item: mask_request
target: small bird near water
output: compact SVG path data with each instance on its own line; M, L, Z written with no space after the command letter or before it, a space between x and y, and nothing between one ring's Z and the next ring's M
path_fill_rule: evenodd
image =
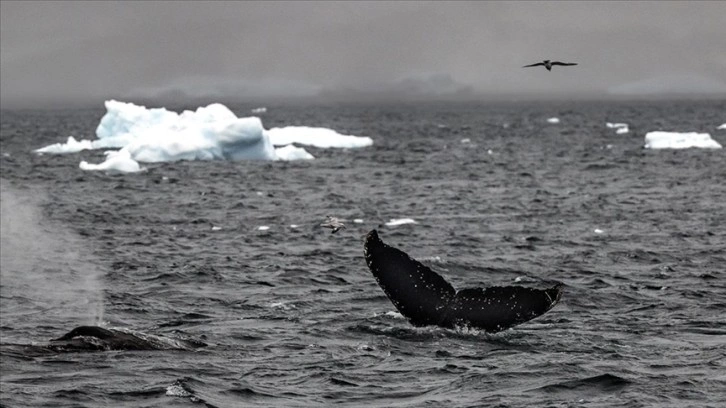
M330 228L332 230L331 233L335 233L339 231L340 229L344 229L345 225L341 222L340 222L338 218L334 217L328 216L327 220L319 226L326 228Z
M555 61L548 60L544 60L543 62L523 66L523 68L526 67L543 66L549 71L551 71L552 67L553 66L557 65L564 66L568 66L579 65L576 63L570 63Z

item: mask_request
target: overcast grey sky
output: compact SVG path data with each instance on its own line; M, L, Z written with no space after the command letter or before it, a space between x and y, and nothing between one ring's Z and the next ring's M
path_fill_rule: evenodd
M273 96L306 96L355 90L370 92L409 92L434 95L466 91L481 95L548 93L555 95L696 91L726 94L726 2L572 2L348 2L193 2L29 1L15 2L3 0L0 4L0 102L4 108L20 105L80 101L95 103L110 98L125 100L163 95L229 97L247 101ZM578 67L555 67L551 73L541 67L524 69L520 66L546 59L579 62Z

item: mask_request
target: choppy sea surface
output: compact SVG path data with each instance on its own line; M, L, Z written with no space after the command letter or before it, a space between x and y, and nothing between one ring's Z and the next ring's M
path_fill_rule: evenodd
M345 150L307 148L317 159L297 162L205 161L146 164L147 172L127 175L83 172L79 161L101 162L101 150L65 155L36 155L31 150L74 137L91 139L104 110L3 111L0 129L1 150L0 405L8 407L328 406L465 407L473 406L662 407L723 407L726 399L726 149L643 150L646 131L704 131L726 146L726 131L715 129L726 120L726 101L600 102L285 106L270 106L261 117L266 128L291 125L320 126L374 139L373 147ZM374 228L390 244L431 266L458 288L518 284L542 287L558 281L566 286L560 304L541 317L501 333L414 327L400 316L374 280L363 259L363 234ZM49 341L84 323L206 343L207 347L191 350L41 352ZM334 235L318 226L329 214L346 220L347 228ZM627 122L631 132L617 135L605 122ZM386 227L388 220L413 218L417 223ZM252 106L229 106L239 116L247 116Z

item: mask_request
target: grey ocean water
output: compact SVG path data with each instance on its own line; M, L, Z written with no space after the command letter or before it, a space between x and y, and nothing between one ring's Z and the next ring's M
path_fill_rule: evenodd
M726 401L726 150L643 150L643 135L654 130L707 132L726 145L726 133L715 128L726 121L726 101L622 102L273 106L261 117L266 128L289 125L321 126L374 139L373 147L352 150L308 149L318 159L298 162L185 162L148 164L148 172L126 175L82 172L79 161L100 162L103 152L37 156L31 150L74 137L91 138L103 110L3 111L0 129L2 185L0 403L6 407L329 406L452 406L722 407ZM377 285L363 260L363 234L376 227L383 240L431 266L458 287L518 284L540 286L562 281L566 288L560 304L541 317L499 334L413 327L402 319ZM51 352L42 345L81 324L98 324L169 337L200 340L209 346L194 350ZM348 220L348 228L334 235L318 227L328 214ZM617 135L605 122L628 122L631 133ZM413 218L417 224L384 226L392 218ZM252 106L229 106L242 117Z

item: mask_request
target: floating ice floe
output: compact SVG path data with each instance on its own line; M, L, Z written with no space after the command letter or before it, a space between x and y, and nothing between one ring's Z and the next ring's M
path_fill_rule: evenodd
M277 146L288 145L292 143L313 146L319 148L357 148L370 146L374 143L371 138L346 135L343 135L331 129L317 127L295 126L290 126L281 128L273 128L266 131L272 143Z
M79 168L83 170L90 171L98 170L102 171L122 173L133 173L146 170L140 166L138 162L132 159L130 153L126 150L122 150L118 151L109 151L105 152L106 160L99 164L91 164L84 161L80 161Z
M595 230L594 228L594 233L598 234L602 234L604 231L598 228L596 228Z
M73 136L69 136L66 143L58 143L54 144L35 150L35 152L40 153L60 154L69 153L73 153L78 152L84 150L91 150L95 149L95 148L92 142L88 140L76 141Z
M261 107L257 108L251 109L251 113L256 114L265 113L267 112L267 108L265 107Z
M354 148L372 145L372 138L338 134L333 129L308 127L288 127L265 130L260 119L256 117L239 118L225 106L217 103L179 114L162 108L149 109L129 103L110 100L105 103L107 112L102 118L96 130L97 139L76 141L71 136L65 144L58 143L38 149L36 153L69 153L95 149L120 148L124 159L139 162L163 162L185 160L306 160L315 158L303 148L292 146L292 144L310 145L322 148L334 147ZM107 170L115 166L117 171L139 171L130 166L119 166L105 162L97 165L87 163L80 167L85 170ZM109 156L107 160L117 156Z
M629 132L629 125L625 123L613 123L607 122L606 125L607 127L612 129L616 129L616 134L624 134Z
M556 117L552 117L547 119L547 122L552 124L556 124L560 123L560 119Z
M270 227L268 226L259 226L257 229L260 231L266 231L270 229Z
M717 127L718 130L726 130L726 123L724 123Z
M397 226L407 224L416 224L418 223L414 220L410 218L402 218L400 219L392 219L388 222L385 223L386 226Z
M276 148L275 152L279 160L291 161L294 160L311 160L315 157L303 148L297 147L291 144L277 149Z
M360 224L364 222L363 219L355 218L357 219L353 219L353 223Z
M645 134L645 148L654 149L671 149L700 148L719 149L723 147L716 141L712 139L708 133L703 133L689 132L685 133L671 132L656 131Z

